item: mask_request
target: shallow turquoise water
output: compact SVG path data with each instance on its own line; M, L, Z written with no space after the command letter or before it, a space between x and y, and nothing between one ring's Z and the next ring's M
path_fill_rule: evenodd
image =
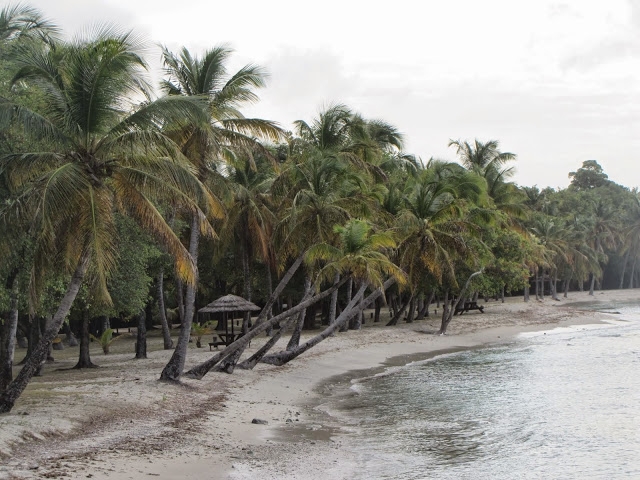
M351 387L352 395L328 402L325 406L348 431L345 439L360 468L353 478L406 479L465 479L574 478L587 479L640 478L640 305L598 306L599 309L614 309L620 312L615 325L578 327L522 336L510 344L456 353L395 369L386 373L354 381Z

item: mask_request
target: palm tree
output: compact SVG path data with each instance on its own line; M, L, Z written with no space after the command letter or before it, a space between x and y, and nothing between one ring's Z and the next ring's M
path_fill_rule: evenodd
M16 4L6 6L0 10L0 54L4 53L3 51L6 45L17 40L39 40L49 44L56 40L57 35L59 32L59 28L50 21L42 16L41 12L34 8L23 4Z
M107 278L114 267L117 250L114 213L119 212L132 217L146 230L152 232L174 257L178 275L190 284L195 283L195 265L180 241L165 222L154 204L155 199L175 197L194 210L215 208L215 202L194 175L193 168L158 127L170 123L179 125L203 120L202 109L197 102L167 97L136 106L129 99L148 95L144 74L146 65L140 54L141 43L132 33L121 33L111 28L102 28L86 40L82 38L44 50L40 48L24 49L17 61L21 67L13 81L38 91L47 100L37 112L0 98L0 130L19 123L33 139L33 150L4 155L2 163L11 187L23 209L20 214L27 215L36 233L32 290L37 292L53 259L59 258L72 276L67 290L49 326L20 373L0 398L0 412L9 411L45 357L48 345L57 334L88 272L94 299L108 304ZM208 231L208 224L201 222L201 229Z
M222 161L233 158L239 153L247 154L250 158L253 150L261 147L255 136L277 140L282 133L276 123L266 120L245 118L239 110L242 106L259 100L254 90L264 87L266 75L262 68L251 64L246 65L233 74L229 74L226 64L233 51L223 44L206 51L202 57L194 56L184 47L177 56L164 47L163 58L168 78L161 85L170 96L206 98L207 123L175 129L169 133L180 145L183 153L192 163L198 172L198 178L204 183L210 183ZM176 381L182 376L195 308L196 284L186 286L185 313L174 353L161 374L161 380ZM196 263L198 256L199 232L195 213L191 221L189 252Z
M494 171L501 172L502 178L508 178L514 173L513 167L505 168L505 164L515 159L515 154L507 152L501 152L499 149L499 142L496 140L490 140L484 144L476 139L472 146L468 141L463 142L459 140L450 140L449 145L455 147L458 155L464 167L484 177L489 172Z
M401 264L407 271L413 283L418 283L419 277L428 272L440 282L444 276L454 279L454 256L464 254L467 249L466 237L471 229L471 225L465 218L468 204L473 204L479 199L483 192L482 184L474 174L464 171L455 165L434 161L425 170L421 171L416 179L409 182L404 201L404 207L398 216L396 224L402 238L400 245Z
M336 273L353 278L360 287L338 319L320 333L301 345L263 358L263 362L282 366L329 337L345 323L365 307L371 300L363 301L364 291L371 285L378 293L390 285L388 279L405 285L406 279L404 272L388 258L385 251L395 248L396 244L391 235L384 232L377 233L367 221L356 219L352 219L344 226L337 226L335 230L339 237L338 247L328 243L318 244L309 249L306 259L307 264L320 266L318 280L333 281Z

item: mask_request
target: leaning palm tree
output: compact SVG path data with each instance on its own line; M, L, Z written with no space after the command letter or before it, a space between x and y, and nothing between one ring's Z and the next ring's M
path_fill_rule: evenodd
M163 57L167 78L162 84L163 90L173 97L203 97L206 101L207 122L166 131L179 144L182 152L197 170L199 180L208 185L215 180L220 181L219 171L224 170L223 162L240 154L250 155L260 144L256 137L278 140L282 132L276 123L267 120L244 117L240 110L244 105L259 100L254 90L264 87L266 74L262 68L250 63L231 75L226 65L233 51L223 44L206 51L202 57L193 56L185 47L176 55L164 47ZM195 309L196 283L186 287L184 318L174 353L161 374L161 380L177 381L183 372ZM189 252L197 263L199 242L198 217L192 214L189 244Z
M393 236L385 232L376 232L366 220L352 219L343 226L336 226L335 230L339 237L337 246L327 243L318 244L309 249L306 258L307 264L319 266L318 281L333 281L336 273L353 278L359 287L357 292L335 322L301 345L262 358L263 362L275 365L284 365L329 337L367 305L370 300L363 300L366 289L371 286L377 295L394 282L405 285L406 277L403 271L389 259L387 252L397 246Z
M179 98L165 97L139 106L132 103L133 98L149 98L145 78L146 64L140 53L143 45L135 35L102 27L88 38L80 38L50 49L24 48L18 61L20 68L12 82L38 92L47 101L36 111L0 98L0 129L19 124L32 139L32 150L4 155L1 162L21 210L15 214L27 218L36 236L32 276L32 290L37 293L53 259L62 259L57 267L66 267L71 275L69 285L49 326L17 377L0 397L0 412L9 411L47 354L47 346L57 334L86 277L97 301L110 303L106 279L115 266L117 253L115 214L120 212L133 218L156 237L174 257L178 275L191 285L195 282L195 266L193 260L157 210L156 201L173 197L195 212L214 210L217 204L196 177L192 165L184 159L174 143L162 133L160 126L169 124L184 125L205 120L199 102ZM211 227L202 220L198 226L208 233Z

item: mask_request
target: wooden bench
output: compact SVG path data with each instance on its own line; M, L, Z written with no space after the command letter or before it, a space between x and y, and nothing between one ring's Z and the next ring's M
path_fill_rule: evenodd
M212 350L212 347L218 348L219 345L229 346L237 340L244 334L240 333L224 333L220 332L215 334L219 340L215 340L214 336L214 341L209 343L210 351ZM250 342L249 345L250 347Z
M484 306L480 305L478 305L476 301L472 301L470 302L464 302L463 306L459 305L456 307L455 314L463 315L462 314L462 313L467 312L471 310L478 310L481 312L479 313L484 313Z
M208 343L211 352L212 348L213 347L215 347L217 349L219 345L225 345L227 344L223 341L219 340L215 340L212 342Z

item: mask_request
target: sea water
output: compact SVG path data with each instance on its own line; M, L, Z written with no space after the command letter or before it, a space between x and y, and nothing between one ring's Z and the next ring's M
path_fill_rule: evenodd
M352 381L349 395L330 400L322 406L343 426L343 442L359 464L353 479L590 479L640 478L640 305L599 305L597 309L618 311L617 320L605 325L579 326L521 335L511 343L449 354Z

